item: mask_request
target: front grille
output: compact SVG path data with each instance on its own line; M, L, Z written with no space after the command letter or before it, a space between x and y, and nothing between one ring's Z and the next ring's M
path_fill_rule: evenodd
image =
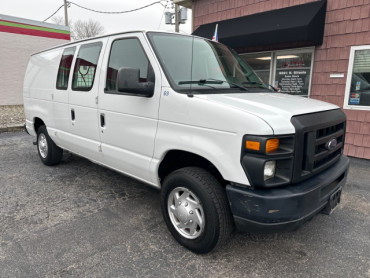
M296 129L296 137L294 167L292 179L293 183L301 181L309 177L322 171L337 161L340 157L343 151L345 136L345 128L346 118L344 113L340 109L303 115L293 117L291 120Z
M304 161L304 165L303 170L311 172L316 171L320 168L328 164L337 159L341 155L344 144L344 129L345 123L343 122L338 124L323 128L307 132L305 136L307 141L305 154ZM336 140L336 146L330 150L328 147L328 143L334 139Z
M314 164L314 170L331 161L337 157L341 154L344 146L344 132L345 122L339 124L325 128L317 130L316 133L315 147ZM331 139L336 139L337 144L336 147L328 151L327 144Z

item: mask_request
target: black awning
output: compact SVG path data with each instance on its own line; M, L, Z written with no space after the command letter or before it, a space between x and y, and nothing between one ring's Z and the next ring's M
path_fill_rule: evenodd
M306 45L322 45L323 39L327 1L323 0L313 2L251 15L212 23L202 25L193 32L193 35L199 36L211 39L214 33L216 24L218 24L218 35L219 41L233 48L251 47L267 45L271 45L298 42L305 42Z

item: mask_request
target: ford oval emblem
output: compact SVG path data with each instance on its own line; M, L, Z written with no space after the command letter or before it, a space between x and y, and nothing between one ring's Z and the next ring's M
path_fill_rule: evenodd
M334 138L332 139L326 143L326 148L327 150L331 150L335 149L338 143L336 138Z

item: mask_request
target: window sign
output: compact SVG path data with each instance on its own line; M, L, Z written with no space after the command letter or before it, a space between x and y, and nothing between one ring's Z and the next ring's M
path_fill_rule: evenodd
M311 65L312 57L312 53L296 53L292 52L292 54L284 55L277 55L276 60L276 72L274 85L280 89L282 93L297 95L307 96L309 87L310 79Z
M346 93L344 107L347 108L370 110L370 46L357 46L351 48L351 52L347 80Z

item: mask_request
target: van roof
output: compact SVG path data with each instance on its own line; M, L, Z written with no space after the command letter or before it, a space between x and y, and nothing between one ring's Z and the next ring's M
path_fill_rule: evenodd
M55 49L66 47L66 46L73 45L96 39L108 37L122 34L137 33L144 33L151 32L164 33L181 35L186 36L194 36L190 34L178 33L169 31L153 30L131 30L133 31L120 32L107 34L99 36L83 39L55 46L38 52L32 54L31 56L39 54L45 52Z

